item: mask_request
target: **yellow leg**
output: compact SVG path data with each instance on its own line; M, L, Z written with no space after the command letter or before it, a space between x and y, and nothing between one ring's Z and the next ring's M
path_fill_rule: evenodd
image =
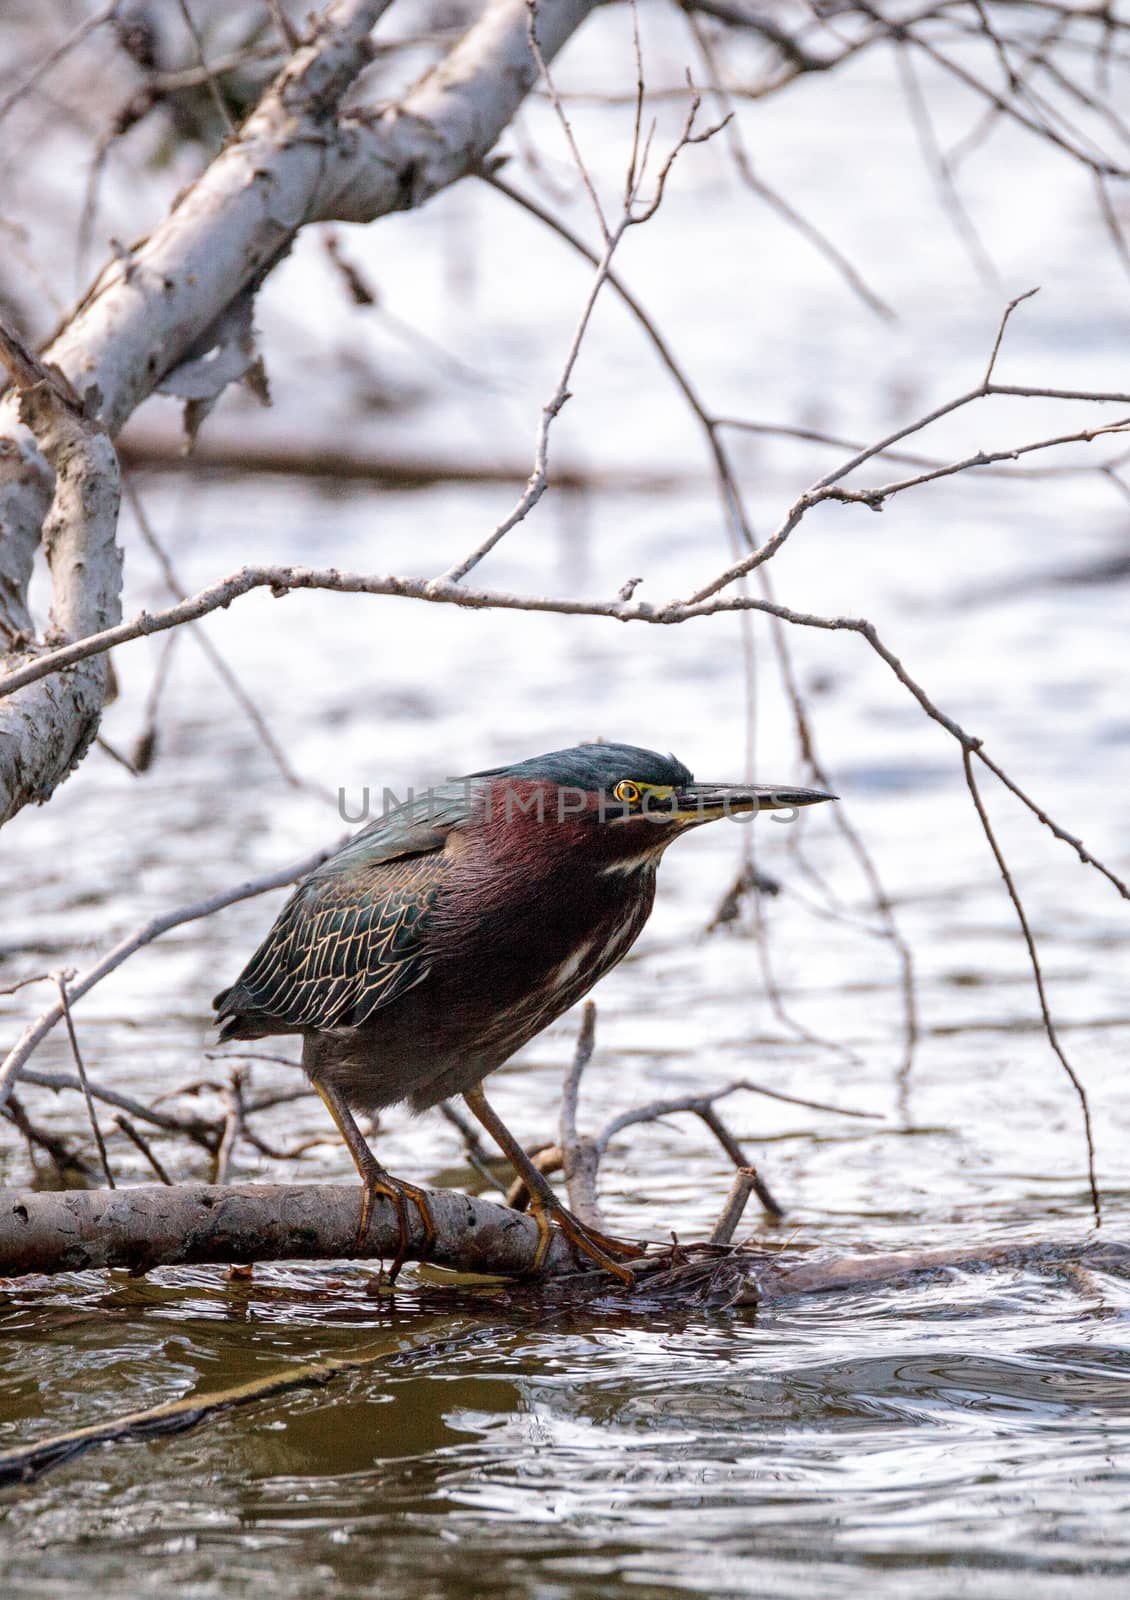
M398 1247L388 1277L390 1283L394 1282L404 1261L410 1240L407 1216L407 1202L411 1201L416 1207L425 1231L425 1242L419 1258L422 1262L428 1258L436 1238L436 1228L425 1191L388 1173L380 1164L362 1135L348 1107L337 1091L314 1078L314 1087L330 1113L354 1161L362 1182L360 1217L356 1240L358 1252L366 1240L371 1222L373 1203L377 1195L383 1195L391 1200L396 1210L398 1225Z
M481 1085L463 1095L467 1105L503 1151L525 1183L530 1195L530 1205L539 1229L539 1241L533 1267L534 1272L541 1268L552 1234L550 1216L579 1251L629 1287L634 1281L633 1273L613 1258L612 1251L631 1257L644 1254L639 1247L612 1240L585 1227L560 1201L546 1178L533 1163L487 1101Z

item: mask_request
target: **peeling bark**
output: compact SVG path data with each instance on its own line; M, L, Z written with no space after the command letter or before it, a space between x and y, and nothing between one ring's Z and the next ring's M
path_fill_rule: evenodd
M18 650L33 637L33 623L27 607L27 593L42 523L49 509L53 492L53 476L47 463L25 436L17 438L0 438L0 647L7 651Z
M14 375L19 420L35 437L55 487L42 537L52 580L53 604L45 645L55 647L120 622L121 553L116 544L121 479L114 447L99 423L90 419L70 386L28 352L10 333L0 328L0 355ZM14 695L0 713L0 824L29 801L43 801L86 752L97 731L107 682L108 660L90 658L37 684L27 695ZM30 573L32 523L26 513L44 486L29 457L27 468L8 480L9 494L0 506L16 518L15 538L4 541L8 561Z

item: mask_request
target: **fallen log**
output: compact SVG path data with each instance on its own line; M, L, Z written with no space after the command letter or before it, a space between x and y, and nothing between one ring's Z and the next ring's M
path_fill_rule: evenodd
M399 1237L395 1208L384 1196L375 1199L369 1235L359 1248L356 1237L360 1218L360 1185L280 1185L257 1183L221 1186L186 1184L52 1192L0 1190L0 1278L116 1267L140 1274L162 1265L233 1264L295 1260L392 1259ZM472 1273L520 1276L532 1270L538 1241L537 1223L525 1214L454 1191L428 1192L438 1235L428 1258L435 1265ZM544 1264L548 1274L576 1267L571 1248L563 1235L555 1235ZM420 1260L426 1236L417 1211L408 1206L408 1260Z
M186 1184L49 1192L0 1189L0 1279L118 1267L140 1274L160 1266L248 1264L300 1260L390 1260L397 1251L398 1227L394 1206L382 1196L375 1201L368 1238L358 1247L360 1191L358 1185ZM886 1283L926 1271L1072 1263L1130 1272L1130 1245L1089 1237L1082 1240L996 1244L927 1251L816 1258L806 1251L721 1245L653 1246L655 1253L638 1265L639 1290L654 1295L663 1279L686 1286L694 1275L708 1280L714 1263L726 1263L729 1283L746 1285L726 1295L727 1303L747 1303ZM427 1193L438 1232L428 1262L463 1273L519 1278L532 1272L538 1241L537 1223L528 1214L453 1190L434 1190ZM549 1281L588 1267L556 1230L542 1268ZM420 1261L425 1239L418 1213L409 1206L407 1261Z

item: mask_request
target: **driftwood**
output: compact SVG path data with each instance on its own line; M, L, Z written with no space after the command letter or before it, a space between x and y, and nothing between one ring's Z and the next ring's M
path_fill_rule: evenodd
M393 1205L382 1197L376 1200L368 1240L356 1247L360 1192L357 1185L186 1185L52 1192L0 1190L0 1279L119 1267L140 1274L159 1266L254 1263L295 1260L392 1259L399 1237ZM813 1259L808 1252L760 1246L698 1245L655 1246L638 1268L638 1291L654 1290L661 1275L686 1267L724 1261L740 1267L748 1287L727 1300L746 1303L880 1283L924 1271L1096 1258L1130 1270L1130 1245L1083 1243L1004 1244L929 1251ZM450 1190L428 1191L438 1231L429 1262L464 1273L519 1277L531 1273L539 1237L535 1221L523 1212ZM556 1232L543 1265L548 1282L584 1269L564 1236ZM417 1213L410 1207L408 1260L420 1260L424 1237Z
M354 1185L154 1185L122 1189L50 1192L0 1191L0 1277L116 1267L140 1273L158 1266L293 1260L390 1259L396 1254L398 1231L395 1210L388 1200L378 1196L367 1241L358 1249L360 1186ZM428 1193L438 1231L430 1261L470 1273L520 1275L532 1269L538 1240L537 1224L528 1215L445 1189ZM574 1263L565 1237L555 1237L547 1256L546 1271L558 1273ZM419 1260L425 1236L415 1207L408 1207L410 1242L406 1259Z

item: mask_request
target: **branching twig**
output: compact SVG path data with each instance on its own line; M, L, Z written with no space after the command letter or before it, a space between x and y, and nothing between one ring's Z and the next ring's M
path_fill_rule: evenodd
M23 98L68 54L78 46L96 29L113 19L119 8L122 0L110 0L110 3L77 24L70 33L53 49L0 102L0 120L4 119L18 102Z
M727 136L732 159L742 182L830 263L848 286L870 310L885 321L895 320L896 312L866 281L856 266L834 243L831 239L755 171L734 113L730 96L722 83L717 61L709 40L690 7L684 7L690 29L709 77L711 90L726 120Z
M438 576L431 585L437 595L460 583L539 502L548 484L548 445L551 426L570 396L569 385L601 289L609 279L612 259L627 230L651 220L662 202L667 180L678 155L686 147L707 141L721 129L722 123L697 134L692 131L699 105L697 96L690 106L681 135L669 153L659 173L651 201L639 208L636 203L636 191L631 189L620 218L610 232L578 150L574 153L588 185L604 235L605 245L573 335L555 393L542 409L535 447L534 466L523 493L507 516L465 557ZM531 39L535 0L527 0L531 8Z

